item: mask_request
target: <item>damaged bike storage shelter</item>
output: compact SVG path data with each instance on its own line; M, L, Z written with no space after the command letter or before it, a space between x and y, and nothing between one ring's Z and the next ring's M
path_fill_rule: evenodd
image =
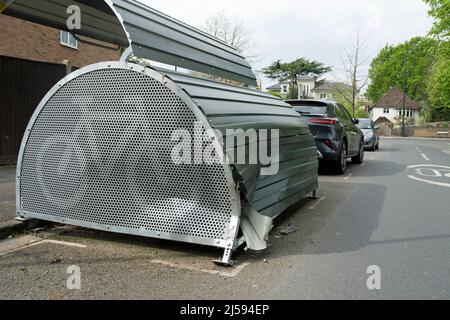
M315 192L318 186L317 170L318 164L314 140L302 117L280 99L256 90L256 78L245 58L227 44L205 33L135 1L115 0L110 1L66 0L17 0L11 2L3 13L66 31L67 7L77 5L81 10L81 29L70 31L78 35L116 44L124 49L120 61L102 62L79 69L58 82L41 101L31 119L24 136L17 165L17 216L26 219L32 218L108 231L212 246L225 249L220 264L231 265L231 252L244 244L251 250L265 250L274 219L290 206ZM279 154L274 159L279 170L270 175L263 175L264 166L260 164L241 164L229 161L240 146L227 147L228 129L234 129L233 138L247 146L245 156L251 158L253 150L245 134L246 130L278 129L279 137L266 135L267 144L279 144ZM212 154L224 156L222 162L173 163L172 153L178 143L172 133L179 131L194 135L200 130L202 138L199 142L190 141L200 148L209 147ZM126 61L131 55L194 71L189 73L143 66ZM195 76L198 72L241 84L232 85Z

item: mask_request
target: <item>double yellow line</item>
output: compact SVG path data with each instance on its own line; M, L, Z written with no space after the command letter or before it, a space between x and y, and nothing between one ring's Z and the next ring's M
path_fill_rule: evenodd
M2 13L8 6L13 0L0 0L0 13Z

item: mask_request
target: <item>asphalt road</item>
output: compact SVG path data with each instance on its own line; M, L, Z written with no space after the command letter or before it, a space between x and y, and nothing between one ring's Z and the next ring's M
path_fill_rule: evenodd
M362 165L350 165L347 175L340 176L324 173L320 176L319 200L305 200L289 210L278 221L271 235L270 248L262 253L240 252L233 257L240 263L233 269L225 269L214 266L210 260L220 257L221 252L212 248L98 232L76 228L41 231L33 235L22 235L0 242L0 298L70 299L75 298L174 299L419 299L450 299L450 140L382 139L380 152L366 152L366 162ZM65 286L68 278L67 268L72 265L80 266L81 275L81 290L70 290ZM380 289L368 290L367 283L369 266L376 266L380 272ZM287 236L279 236L278 231L289 223L294 223L298 231Z

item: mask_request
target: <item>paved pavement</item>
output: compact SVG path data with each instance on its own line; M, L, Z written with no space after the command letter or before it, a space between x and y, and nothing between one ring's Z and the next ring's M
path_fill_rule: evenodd
M0 166L0 223L7 221L15 217L15 166Z
M321 175L319 200L306 200L287 211L277 223L270 240L271 247L263 253L240 252L234 256L240 265L232 270L215 267L210 260L220 257L221 252L212 248L99 232L77 228L62 228L20 236L0 242L0 298L28 298L51 299L86 298L171 299L351 299L450 299L450 140L382 139L380 152L367 152L364 165L351 165L347 174L340 176L325 173ZM81 273L81 290L68 290L66 284L68 277L67 268L72 265L80 266ZM368 266L377 266L381 273L380 290L367 290ZM288 223L295 223L299 230L287 236L280 237L277 232Z

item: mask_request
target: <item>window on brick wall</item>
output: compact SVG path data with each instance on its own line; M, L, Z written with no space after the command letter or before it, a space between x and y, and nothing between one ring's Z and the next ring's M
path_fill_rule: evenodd
M78 44L77 40L73 35L68 32L64 31L61 31L60 39L60 43L65 46L71 47L72 48L77 49Z

